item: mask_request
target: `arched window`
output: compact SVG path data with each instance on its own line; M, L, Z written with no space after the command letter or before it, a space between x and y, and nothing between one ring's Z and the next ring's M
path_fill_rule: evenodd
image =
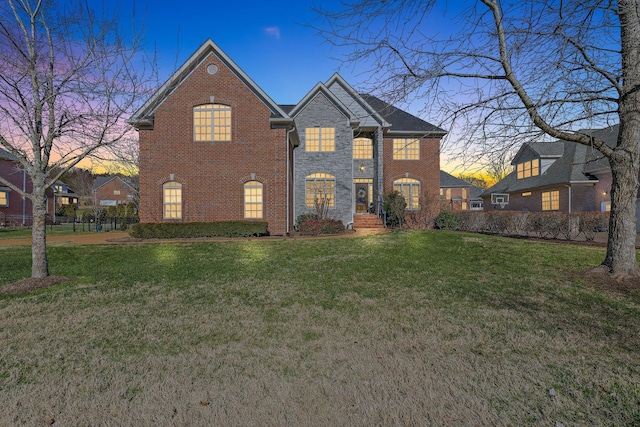
M335 178L333 175L322 173L317 173L306 176L306 206L313 207L318 203L324 203L324 206L331 207L335 207Z
M353 141L353 159L372 159L372 140L369 138L355 138Z
M182 219L182 185L179 183L174 181L170 181L163 184L163 219Z
M226 105L218 104L203 104L193 108L194 132L194 141L231 141L231 107Z
M247 219L259 219L263 218L263 184L257 181L249 181L244 184L244 217Z
M420 182L414 179L408 178L403 178L394 181L393 185L394 191L400 192L403 196L407 205L406 209L411 210L415 210L419 209L420 186Z

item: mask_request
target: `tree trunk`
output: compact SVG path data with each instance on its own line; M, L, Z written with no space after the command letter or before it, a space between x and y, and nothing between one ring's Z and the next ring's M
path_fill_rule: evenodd
M46 198L44 185L37 186L34 182L32 203L33 207L32 242L32 278L43 278L49 276L46 246Z
M640 271L636 257L636 206L639 169L637 147L634 153L624 152L624 159L619 159L617 155L610 159L610 163L612 174L611 197L611 208L609 224L607 252L603 265L609 268L614 275L622 277L633 276L640 276ZM625 138L624 134L639 133L640 129L640 123L636 132L624 131L625 126L621 125L619 138ZM626 138L632 137L629 134Z

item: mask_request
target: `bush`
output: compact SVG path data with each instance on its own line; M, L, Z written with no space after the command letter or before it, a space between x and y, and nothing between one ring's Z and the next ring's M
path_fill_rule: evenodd
M450 210L443 210L438 215L435 220L435 229L452 230L458 230L460 226L461 222L459 215L455 212Z
M602 213L593 212L591 213L583 213L580 215L579 226L579 232L583 233L587 241L593 241L595 238L597 232L606 231L608 228L608 214Z
M313 220L317 220L319 219L316 213L312 213L308 212L310 213L305 213L298 216L296 220L295 225L296 230L299 230L300 225L307 221Z
M305 235L339 234L344 232L345 230L344 224L341 221L333 219L309 219L301 223L298 228L300 234Z
M386 212L387 226L394 227L403 227L405 210L407 205L403 195L397 191L392 192L387 194L383 198L383 206Z
M200 222L188 223L137 223L132 225L129 233L132 237L141 238L190 238L213 237L240 237L263 236L269 235L267 222L241 221L221 221L219 222L208 222L204 223Z

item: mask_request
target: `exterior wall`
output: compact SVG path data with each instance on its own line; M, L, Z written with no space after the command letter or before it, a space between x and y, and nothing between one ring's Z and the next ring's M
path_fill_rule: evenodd
M424 138L420 139L420 160L393 160L393 137L385 137L383 143L383 194L393 191L393 183L395 180L408 177L419 181L421 185L421 200L425 197L435 201L439 200L440 177L439 144L441 139L437 138Z
M130 186L118 178L114 178L103 185L94 191L94 206L114 206L120 204L127 204L134 201L135 197L135 193ZM119 195L114 193L119 192Z
M453 210L470 210L470 187L455 187L449 188L443 187L445 188L441 188L441 193L440 197L443 203L442 206Z
M310 101L295 118L296 126L300 136L300 144L294 151L294 221L301 214L315 211L313 207L307 207L305 202L306 182L306 176L315 173L326 173L335 176L335 206L329 209L328 217L342 221L345 226L353 222L354 197L353 192L353 166L352 157L353 131L348 120L323 94L319 93ZM306 152L305 127L335 127L335 152Z
M575 213L600 211L599 199L596 198L597 188L594 184L588 184L580 185L576 184L571 187L571 196L569 196L569 188L566 186L558 186L541 189L531 190L529 196L522 196L527 192L509 193L509 202L504 208L504 210L538 212L542 212L542 192L559 191L560 203L559 208L556 212L569 212L569 201L571 198L571 212ZM483 197L485 211L490 210L501 210L500 206L491 204L491 197Z
M288 149L285 129L270 129L271 112L255 95L216 55L211 54L199 63L191 73L156 110L153 129L143 129L139 130L140 148L140 208L141 222L163 222L162 184L173 179L182 185L182 222L203 222L244 219L244 183L255 179L263 184L263 220L269 222L269 231L273 234L284 234L286 230L286 166ZM213 102L232 106L231 142L194 142L193 106L212 102L213 96ZM206 70L210 64L218 65L218 73L211 75Z
M32 205L30 200L25 197L24 205L22 195L11 189L8 194L8 206L0 206L0 226L7 225L30 224L32 215ZM23 188L23 171L17 169L17 162L0 159L0 175L7 180L19 188ZM30 178L26 174L26 192L32 192L32 184ZM6 187L1 182L0 187Z

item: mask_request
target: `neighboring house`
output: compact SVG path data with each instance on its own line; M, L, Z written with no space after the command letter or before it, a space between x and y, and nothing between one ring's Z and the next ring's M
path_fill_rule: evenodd
M346 225L352 224L356 215L365 214L382 194L395 190L404 193L409 209L420 209L420 200L426 194L436 199L439 187L439 145L445 131L369 95L359 94L336 73L326 83L318 83L295 105L278 105L215 44L208 39L129 120L140 133L140 220L144 223L181 221L190 222L246 219L267 221L272 234L289 234L298 215L315 211L315 205L321 202L328 208L328 217L340 220Z
M446 172L441 170L440 173L440 199L443 207L454 210L483 210L483 201L480 195L484 190L464 180L457 178Z
M511 163L516 170L481 194L484 201L484 209L498 209L528 211L550 211L574 213L600 211L608 211L610 207L611 172L607 162L598 151L593 148L567 141L537 142L523 144ZM604 129L579 131L589 134L613 146L618 138L618 125Z
M93 202L94 206L101 206L103 207L116 206L120 204L137 203L137 179L127 176L116 175L112 176L100 176L95 179L92 191L93 195Z
M66 184L62 182L58 181L52 186L55 210L54 212L58 212L62 208L67 205L73 205L77 208L78 206L79 198L77 194Z
M31 201L29 198L21 196L18 192L0 181L0 227L15 226L32 226L33 210ZM31 179L21 166L18 160L10 153L0 148L0 175L16 187L27 193L31 193L33 189ZM55 215L55 205L56 197L53 188L46 189L47 201L47 213L50 221Z

